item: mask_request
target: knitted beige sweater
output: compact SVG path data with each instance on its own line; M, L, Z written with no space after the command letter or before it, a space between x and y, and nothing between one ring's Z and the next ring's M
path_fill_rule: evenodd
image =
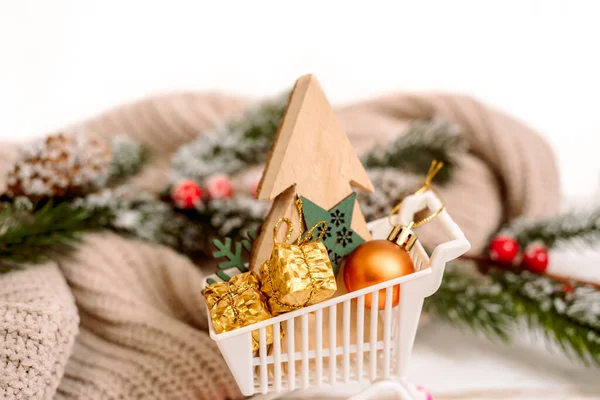
M90 235L75 253L52 264L32 267L0 276L0 398L19 399L72 398L79 399L221 399L242 397L218 350L206 332L207 318L200 290L203 273L187 259L163 247L105 233ZM462 126L472 151L462 162L453 183L444 189L443 195L450 211L474 245L474 251L480 250L488 237L507 218L550 215L558 210L559 186L555 162L549 146L536 133L512 119L466 97L397 95L339 109L339 115L357 149L363 151L374 142L399 133L409 120L437 115L447 118ZM213 95L179 94L154 98L124 106L77 126L91 133L104 136L127 132L150 146L154 155L152 162L133 183L148 190L157 192L167 183L169 155L182 144L227 118L239 114L247 103L235 98ZM6 169L15 153L14 146L4 146L0 151L0 177L5 175ZM443 240L433 226L421 235L433 241Z

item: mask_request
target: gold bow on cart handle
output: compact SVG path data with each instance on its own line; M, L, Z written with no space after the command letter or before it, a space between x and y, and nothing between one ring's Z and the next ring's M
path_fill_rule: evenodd
M444 163L440 161L433 160L431 164L423 186L417 190L414 194L420 194L428 190L432 190L438 197L442 203L441 207L430 215L418 221L414 221L412 224L412 227L417 227L429 222L438 216L444 209L445 205L438 191L431 185L434 178L437 174L443 167ZM391 225L393 225L391 222L391 217L400 211L402 204L401 200L391 211L388 216Z

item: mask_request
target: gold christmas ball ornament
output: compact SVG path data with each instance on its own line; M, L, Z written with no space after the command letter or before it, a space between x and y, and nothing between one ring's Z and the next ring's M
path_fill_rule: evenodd
M417 238L411 229L412 223L408 226L395 226L387 240L374 240L363 243L344 259L343 264L344 283L349 292L358 290L412 273L415 269L409 253ZM400 300L400 285L393 286L392 305L396 306ZM385 307L386 294L384 289L379 291L378 302L378 309L382 311ZM365 298L365 307L370 309L372 302L372 297L369 293Z

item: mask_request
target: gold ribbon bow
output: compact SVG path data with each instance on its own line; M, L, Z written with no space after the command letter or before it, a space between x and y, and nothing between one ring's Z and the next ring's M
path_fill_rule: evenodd
M444 209L445 205L439 193L432 185L432 181L439 171L443 168L444 164L442 161L433 160L431 164L423 186L417 190L414 194L420 194L428 190L432 190L438 197L442 203L441 207L430 215L418 221L411 222L411 227L417 227L429 222L438 216ZM402 204L401 200L392 210L389 214L388 218L391 225L391 217L400 211Z
M293 244L300 246L301 245L307 243L312 239L314 232L319 226L323 226L322 230L316 240L321 240L326 232L327 230L327 225L326 221L321 221L310 228L304 237L301 236L304 234L303 212L302 214L302 201L299 197L295 202L300 221L300 229L299 236ZM284 217L277 220L273 228L273 239L275 244L279 244L283 243L287 244L290 240L293 233L293 226L292 221L288 218ZM289 228L284 241L280 243L277 239L278 228L281 222L285 222Z

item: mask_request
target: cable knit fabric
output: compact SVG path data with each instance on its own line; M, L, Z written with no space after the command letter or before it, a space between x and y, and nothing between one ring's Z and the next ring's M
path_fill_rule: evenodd
M76 299L81 319L81 332L59 388L57 398L84 398L93 399L116 398L161 399L220 399L241 397L237 387L216 345L207 335L207 315L201 293L202 276L189 260L168 249L106 233L88 236L84 246L71 257L61 260L60 265Z
M88 235L77 251L50 264L32 267L0 276L0 397L10 399L40 399L56 397L62 399L237 399L242 397L217 348L207 334L207 315L200 290L203 273L187 259L166 248L107 233ZM402 132L411 119L441 116L461 125L472 151L461 160L453 181L441 190L450 212L472 242L474 252L482 250L489 236L509 218L548 216L558 211L560 190L554 157L547 143L536 133L522 124L467 97L446 95L395 95L338 109L338 115L359 153ZM152 150L152 161L130 183L157 194L168 181L168 167L171 154L184 143L227 119L241 114L248 102L242 99L212 94L183 93L152 98L123 106L71 127L76 131L106 137L126 132L144 143ZM0 190L4 188L3 176L16 153L14 145L0 146ZM445 240L435 225L423 226L421 237L433 243Z
M79 320L74 299L59 268L54 264L46 264L0 276L0 399L51 399L59 383L68 359L72 351L78 329Z

